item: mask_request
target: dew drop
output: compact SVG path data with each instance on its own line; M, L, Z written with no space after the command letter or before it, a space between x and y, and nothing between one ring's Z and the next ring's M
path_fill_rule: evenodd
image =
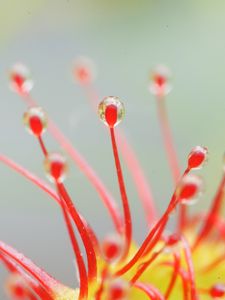
M208 149L205 147L200 146L196 146L196 147L192 149L188 157L188 165L189 169L200 169L204 164L207 160L208 156Z
M129 293L130 289L130 286L128 282L123 280L119 278L117 278L110 280L110 281L107 288L107 300L128 300Z
M216 298L220 298L224 296L225 294L225 285L221 283L217 283L219 284L214 284L216 285L212 286L209 292L211 297Z
M169 70L166 66L162 65L158 65L152 73L151 76L151 80L150 84L149 89L152 94L157 96L162 95L166 95L170 92L172 88L169 82L171 75Z
M27 94L32 90L33 86L33 81L30 76L30 73L27 67L24 65L20 63L16 63L12 68L10 72L10 86L12 90L20 94Z
M47 127L47 122L48 122L46 113L44 111L41 107L30 107L24 114L23 118L23 122L27 129L29 133L30 133L36 136L39 136L43 134Z
M182 204L191 205L196 203L199 195L202 190L203 183L200 177L197 176L192 174L187 174L189 175L184 176L181 181L178 188L178 195L179 199Z
M105 97L100 103L98 109L98 113L100 118L105 124L111 128L115 127L117 125L121 122L124 117L125 113L125 109L123 104L119 98L120 97L112 96L107 96L109 97Z
M65 157L62 155L58 153L51 153L49 154L48 154L44 161L44 168L47 176L50 181L54 183L62 183L65 179L67 174L68 168L67 162Z
M73 67L73 74L76 81L77 82L82 85L86 85L92 83L94 80L96 76L96 67L94 63L91 59L87 57L81 56L82 57L78 57L74 62Z
M10 274L6 282L6 292L10 298L17 300L26 300L28 296L28 288L25 282L22 277L18 274L15 273L13 274L14 273Z
M103 241L102 246L102 253L105 259L109 262L114 263L118 261L121 257L123 253L124 247L124 242L121 236L116 234L112 234L107 236L106 237Z

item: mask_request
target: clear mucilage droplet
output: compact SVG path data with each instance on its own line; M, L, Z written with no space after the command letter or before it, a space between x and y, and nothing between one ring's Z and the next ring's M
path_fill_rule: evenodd
M44 110L40 107L31 107L24 113L23 118L23 122L25 126L29 133L34 134L32 135L38 136L42 135L45 131L47 127L48 120L47 115Z
M121 257L123 253L124 247L124 241L122 237L120 235L116 234L112 234L106 236L102 243L102 253L105 260L112 263L116 263Z
M177 193L179 200L182 204L191 205L195 204L197 201L202 191L203 187L203 182L201 178L199 176L191 174L187 174L189 175L184 176L179 184Z
M66 158L62 155L58 153L49 153L45 159L44 162L44 167L46 174L47 177L51 182L56 183L63 183L66 178L68 171L68 167Z
M21 63L16 63L12 68L10 72L10 86L12 90L18 93L23 94L28 94L32 89L34 84L33 81L30 76L30 72L26 66Z
M206 162L208 158L208 149L205 147L199 146L195 146L191 151L188 157L188 165L189 169L199 169L203 167L203 166Z
M100 103L98 109L98 113L101 120L108 126L112 128L113 127L117 126L123 119L125 115L125 110L124 105L120 99L118 98L120 97L112 96L107 96L109 97L105 97Z
M151 81L149 87L150 92L154 95L157 96L164 96L168 94L172 89L172 87L169 81L170 81L171 74L169 69L166 66L162 65L158 65L153 71L151 75Z

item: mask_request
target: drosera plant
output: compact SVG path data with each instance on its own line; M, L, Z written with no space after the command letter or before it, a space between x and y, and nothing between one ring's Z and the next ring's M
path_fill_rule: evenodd
M4 286L10 299L19 300L33 300L37 299L52 300L125 300L150 299L154 300L171 299L195 300L200 299L225 299L225 239L225 222L221 215L221 209L224 196L225 174L223 167L221 180L209 211L194 215L189 214L188 207L198 199L202 193L202 179L193 172L197 169L201 169L207 160L208 152L207 147L195 146L188 155L186 169L181 173L174 146L165 105L165 98L171 89L168 70L164 67L160 66L154 70L149 89L156 99L164 143L174 183L174 190L162 216L157 217L152 194L144 174L134 152L122 132L117 127L124 117L125 111L123 102L117 96L107 96L98 105L98 114L109 132L122 206L122 213L118 210L116 202L97 175L84 158L72 145L46 113L32 98L31 91L33 84L26 67L18 63L10 73L11 87L25 102L28 107L23 118L25 126L38 142L43 155L45 173L52 186L5 155L0 154L1 162L27 179L34 185L42 190L59 205L64 219L71 245L77 264L79 287L69 288L56 280L15 249L1 241L0 246L0 260L10 273ZM51 134L84 174L94 187L112 219L115 230L100 241L93 229L77 209L66 188L66 181L68 166L66 157L59 153L49 151L43 137L45 131ZM134 240L130 207L121 165L119 152L121 152L134 181L140 199L145 211L148 230L148 234L139 246ZM86 93L93 106L96 106L97 93L93 83L93 73L88 60L80 59L74 65L74 76ZM167 230L167 225L170 218L178 209L177 226L170 234ZM87 260L85 261L80 248L80 241L83 244Z

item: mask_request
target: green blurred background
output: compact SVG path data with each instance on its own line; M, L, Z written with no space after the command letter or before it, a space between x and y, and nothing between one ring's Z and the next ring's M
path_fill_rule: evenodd
M126 117L122 125L139 158L156 198L156 204L161 212L165 208L173 189L172 182L159 129L154 100L147 90L150 69L158 63L165 63L171 68L173 75L172 83L174 87L167 101L169 115L181 166L185 167L186 157L192 147L198 144L208 146L210 153L209 163L201 173L205 179L205 195L194 209L198 210L207 206L216 188L221 174L224 149L225 73L225 2L201 0L176 1L150 0L143 1L63 0L0 0L0 138L1 151L44 178L41 153L34 138L27 134L22 126L21 118L26 106L8 89L8 70L17 61L27 64L32 71L35 82L33 96L45 108L75 145L97 171L116 197L119 199L109 138L98 118L89 106L85 95L80 87L74 83L72 76L72 62L78 55L85 55L92 58L97 65L98 73L95 85L99 92L100 99L106 95L119 95L124 101L126 108ZM13 172L1 165L0 170L1 185L0 192L0 238L14 246L58 278L70 285L74 285L74 267L69 243L58 207L44 194ZM67 185L77 206L90 222L102 238L112 227L106 212L93 189L76 167L72 165ZM132 208L136 239L141 241L146 231L143 219L143 212L137 199L137 195L129 175L125 169L125 175ZM45 138L50 149L57 150L58 147L47 134ZM0 282L5 278L5 272L0 268ZM0 291L0 299L5 298Z

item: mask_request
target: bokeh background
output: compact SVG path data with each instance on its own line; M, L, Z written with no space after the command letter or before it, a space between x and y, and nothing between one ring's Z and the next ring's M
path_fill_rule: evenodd
M158 209L162 212L165 208L173 189L172 182L159 129L154 99L148 92L149 71L158 63L166 63L173 72L172 84L174 88L167 100L168 110L180 163L184 169L187 155L192 147L199 144L208 146L210 153L209 162L201 173L205 180L205 194L201 201L192 209L199 210L207 207L219 181L222 169L222 159L224 150L225 74L225 1L190 0L186 1L174 0L170 1L156 0L137 1L73 0L0 0L0 151L9 156L44 178L42 164L42 156L35 140L25 132L21 120L25 107L16 94L12 93L8 87L8 70L14 63L19 61L28 65L35 81L33 96L48 112L103 179L105 183L119 201L118 191L109 138L97 116L91 108L81 87L74 82L72 75L72 62L77 56L84 55L92 58L97 65L97 77L95 83L100 99L106 95L119 95L124 101L126 108L126 117L122 125L137 154L152 188ZM47 196L8 168L0 165L0 238L14 246L63 282L72 286L75 282L73 257L59 208ZM67 186L77 206L97 231L101 238L112 229L110 220L96 193L75 165L71 165ZM125 174L132 210L136 239L141 241L146 231L142 210L130 177L125 168ZM0 268L0 299L7 299L2 290L6 272ZM45 139L50 149L58 150L58 145L46 134Z

